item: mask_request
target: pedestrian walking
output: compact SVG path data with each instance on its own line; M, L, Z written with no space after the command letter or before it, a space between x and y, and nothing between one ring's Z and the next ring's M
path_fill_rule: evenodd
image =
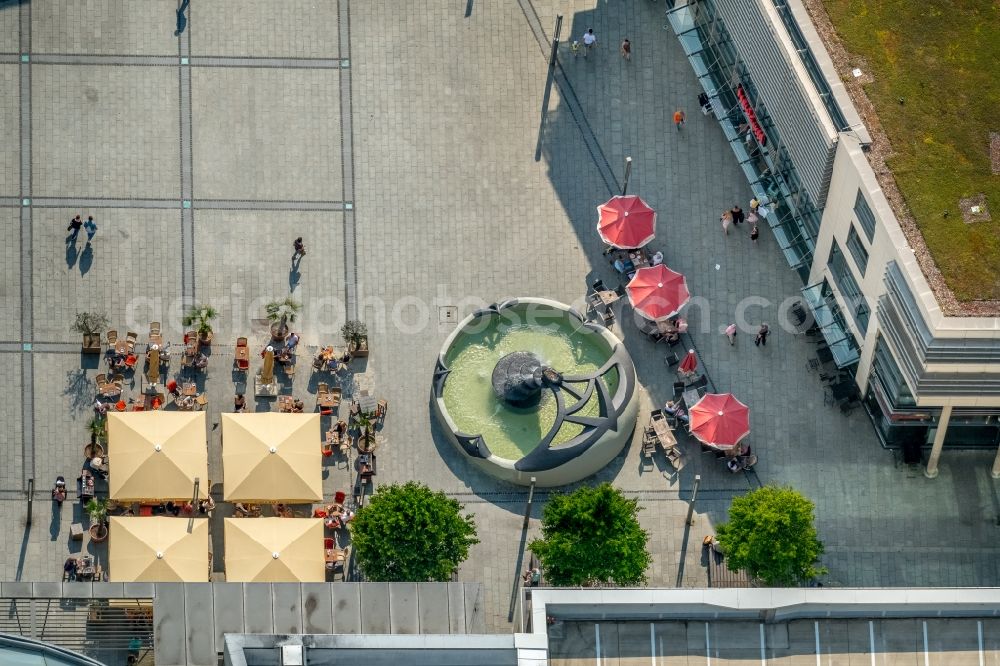
M92 216L88 216L88 220L83 224L83 228L84 228L87 234L87 241L88 245L91 242L97 231L97 226Z
M80 230L83 225L80 215L76 215L71 221L66 230L71 232L67 239L66 238L67 243L76 241Z
M576 57L579 55L580 49L580 44L578 40L573 40L570 45L570 50L573 56Z
M677 130L680 131L683 126L685 122L685 114L682 110L678 109L673 113L673 120Z
M597 41L597 37L594 33L593 28L589 28L587 32L583 35L582 40L584 47L584 57L586 57L592 48L596 45Z
M720 217L724 233L728 236L728 230L732 222L733 218L732 214L728 211L724 211Z
M760 203L756 198L752 198L750 202L750 210L751 214L756 214L758 210Z
M762 323L759 329L755 338L755 346L766 346L766 341L769 334L769 327L767 323Z
M725 335L729 338L730 345L734 345L737 333L737 327L735 323L731 323L725 330Z
M734 205L730 211L733 217L733 223L736 225L742 224L745 218L744 213L742 209L738 204L734 204Z
M292 259L294 261L306 255L306 251L304 245L302 237L299 237L294 240L293 247L294 251Z
M620 49L621 55L626 61L630 61L631 57L631 45L630 41L627 37L622 43Z
M759 237L759 230L755 220L751 229L750 238L753 242L756 247L757 241Z

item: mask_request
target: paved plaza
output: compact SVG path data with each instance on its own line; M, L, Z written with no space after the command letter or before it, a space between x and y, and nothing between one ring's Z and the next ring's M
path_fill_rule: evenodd
M347 395L365 389L389 401L376 483L417 479L457 497L476 516L481 541L459 572L459 580L484 582L487 626L506 633L522 544L537 533L537 520L522 533L526 491L495 482L463 461L431 416L430 380L438 350L452 329L441 308L457 306L460 318L480 305L515 296L542 296L580 305L594 279L616 284L595 230L595 207L617 191L626 155L634 158L630 189L659 212L657 247L670 267L686 274L693 295L691 336L715 389L733 392L751 406L752 446L761 459L754 474L735 475L687 441L679 474L658 456L655 470L643 470L636 441L599 475L640 499L653 557L648 582L658 586L705 586L700 539L723 519L731 498L762 483L789 483L815 500L829 586L1000 586L1000 499L987 452L944 452L940 476L932 482L880 447L863 408L846 415L824 403L821 381L807 370L814 343L783 328L782 308L802 287L766 228L754 247L744 226L723 237L718 214L752 195L715 121L697 112L698 83L672 32L665 30L664 4L644 0L360 1L232 0L190 3L179 36L176 0L0 1L0 219L9 240L0 250L4 320L0 322L2 432L0 580L57 581L67 552L104 549L69 541L69 525L81 518L76 503L51 512L48 491L56 475L76 479L93 404L97 357L83 357L71 324L76 311L105 310L116 329L146 333L150 320L163 321L166 338L180 343L182 303L211 303L220 310L206 378L212 491L222 494L220 415L243 387L231 371L235 337L248 334L254 352L267 341L263 304L291 293L302 302L300 370L286 388L312 408L316 386L306 361L321 345L338 344L343 317L361 317L369 326L371 357L356 360L342 382ZM634 357L641 389L640 426L672 393L673 375L664 364L665 349L639 334L626 306L615 329ZM65 243L67 221L77 213L94 216L100 230L91 245ZM546 98L547 56L557 13L564 15L559 68ZM574 57L564 43L592 26L601 41L589 58ZM352 486L352 470L331 460L323 476L326 494ZM686 529L685 518L695 475L702 475L694 527ZM309 251L296 271L291 265L292 240L302 235ZM753 330L765 320L774 334L765 348L753 347ZM35 478L34 523L25 527L27 482ZM720 330L735 320L745 327L732 347ZM688 124L678 133L669 120L677 107L688 110ZM634 45L631 63L618 56L618 43L627 36ZM260 400L256 411L276 409L272 401ZM125 395L141 391L139 373ZM536 493L535 519L547 493Z

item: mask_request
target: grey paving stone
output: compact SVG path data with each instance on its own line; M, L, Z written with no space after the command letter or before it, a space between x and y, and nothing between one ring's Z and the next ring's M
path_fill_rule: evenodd
M0 138L5 148L0 154L0 196L20 196L21 192L20 175L21 171L20 158L20 86L19 82L20 72L20 65L5 64L0 66L0 90L4 91L0 104ZM3 33L2 17L9 16L12 12L0 10L0 33Z
M33 195L75 197L179 197L179 145L177 72L174 68L41 65L32 67L32 161Z
M286 70L243 68L193 68L192 75L194 198L281 199L337 201L342 197L339 103L339 70Z
M234 56L320 58L338 57L338 3L297 0L275 3L264 0L214 0L213 2L194 5L191 10L191 54L197 56Z
M11 53L15 54L20 52L20 44L19 27L20 23L18 3L8 3L0 9L0 53L10 54Z
M35 208L33 212L33 261L34 337L40 341L78 342L80 336L70 330L75 312L101 310L109 316L112 326L121 333L131 330L147 334L149 321L162 321L165 338L178 343L182 327L180 323L180 210L51 208ZM66 243L68 222L77 214L94 217L98 230L89 249L82 229L76 244Z
M64 3L57 0L33 0L30 4L31 13L32 51L38 53L141 55L177 55L177 40L175 36L177 3L173 0L152 0L137 3L126 0L95 0L82 3Z

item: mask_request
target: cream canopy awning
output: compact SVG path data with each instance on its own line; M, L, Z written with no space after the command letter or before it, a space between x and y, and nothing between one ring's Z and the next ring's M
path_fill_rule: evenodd
M205 418L205 412L156 411L109 413L108 420L109 487L111 499L121 501L166 500L191 500L194 495L195 479L199 479L198 493L200 499L206 498L208 491L208 469Z
M225 501L278 501L290 503L306 503L322 501L322 464L319 414L294 414L264 412L260 413L222 413L224 496Z
M225 518L225 550L226 580L232 582L325 582L325 561L323 519L269 518Z
M207 582L209 578L209 527L207 518L184 519L171 517L111 517L110 522L109 551L108 565L110 581L115 582Z

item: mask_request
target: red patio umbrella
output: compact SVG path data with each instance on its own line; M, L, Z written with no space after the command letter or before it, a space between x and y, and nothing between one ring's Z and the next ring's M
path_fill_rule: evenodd
M637 311L645 317L654 321L661 321L673 317L691 298L684 276L661 264L650 267L640 268L626 287L630 302Z
M698 362L697 356L694 350L690 349L679 365L679 371L683 373L693 374L697 368Z
M639 196L630 195L628 196L614 196L607 202L597 207L599 217L597 227L600 236L608 244L619 249L632 249L641 247L648 243L655 236L656 214Z
M733 448L750 432L749 417L749 408L730 393L720 394L708 393L689 409L690 432L706 445L719 448Z

